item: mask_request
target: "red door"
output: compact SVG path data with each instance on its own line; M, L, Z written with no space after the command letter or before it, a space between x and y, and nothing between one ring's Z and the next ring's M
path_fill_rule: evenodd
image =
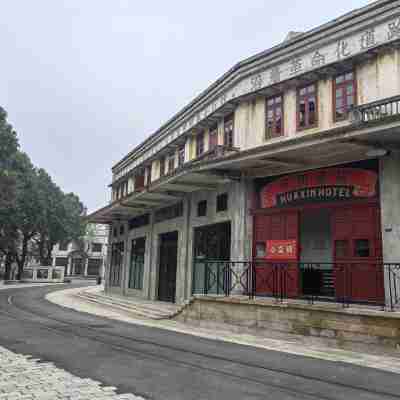
M334 269L335 290L337 299L346 299L354 301L380 303L384 302L384 280L382 262L382 246L380 216L380 210L375 204L365 206L358 206L346 207L334 210L332 218L335 268Z
M280 261L275 263L267 261L263 257L267 240L286 240L293 239L298 241L299 237L299 218L297 212L288 212L269 215L258 215L254 217L254 258L256 262L255 275L255 281L256 293L262 295L279 295L283 294L286 297L296 297L299 293L299 271L297 263L292 261L290 262Z

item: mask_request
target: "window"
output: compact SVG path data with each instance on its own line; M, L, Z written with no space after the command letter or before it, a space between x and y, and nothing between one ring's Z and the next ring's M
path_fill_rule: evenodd
M148 225L149 223L150 218L149 214L144 214L144 215L136 217L133 218L129 220L128 224L129 228L129 230L136 229L140 227Z
M210 129L209 138L209 149L211 150L215 148L217 146L218 142L218 129L217 124Z
M134 289L141 290L143 287L143 276L145 256L145 238L141 238L132 240L132 246L131 255L130 266L129 285L128 283L129 288Z
M68 258L64 257L56 257L55 262L55 266L63 267L67 267L68 265Z
M216 211L219 212L226 211L228 208L228 195L229 194L225 193L217 196Z
M89 258L88 261L87 275L92 276L98 276L99 274L102 260L101 259Z
M348 241L346 240L336 240L335 243L335 256L339 258L349 257Z
M270 98L266 100L266 139L269 139L281 136L283 135L283 96L275 96L277 97Z
M135 176L135 182L134 187L135 185L135 191L140 191L144 189L145 181L145 176L143 170L140 174Z
M120 228L120 235L123 235L124 233L124 225L121 225Z
M110 273L110 285L116 287L121 285L122 265L123 261L124 247L124 242L114 243L112 246L111 258Z
M234 145L234 141L233 137L234 133L234 114L230 115L224 119L224 145L228 147L233 147Z
M197 157L201 155L204 151L204 133L202 132L196 136L196 155Z
M150 163L147 167L147 185L151 184L152 180L152 164Z
M256 257L258 258L262 258L266 257L266 243L264 242L260 242L256 243Z
M68 249L69 243L67 242L60 242L59 245L59 250L62 251L67 251Z
M198 202L197 209L197 216L199 217L206 216L207 214L207 201L205 200Z
M298 90L298 129L302 130L303 129L311 128L316 126L318 121L317 114L317 84L312 84Z
M337 121L342 120L347 118L349 112L356 102L356 89L355 74L352 72L347 72L349 73L342 74L336 77L334 81L334 120Z
M157 223L168 220L180 217L183 215L183 203L181 202L174 205L160 209L155 211L154 218L155 222Z
M102 250L102 243L92 243L91 249L92 247L92 252L99 252L99 254Z
M371 255L370 252L370 243L368 239L356 239L354 243L355 256L358 257L368 257Z
M164 176L165 174L165 157L162 157L160 160L160 178Z
M174 171L175 167L175 153L173 153L169 155L168 162L168 173L170 174Z
M178 165L179 167L183 165L185 162L185 147L183 144L178 150Z
M116 226L115 228L114 226L113 231L113 237L117 237L118 233Z

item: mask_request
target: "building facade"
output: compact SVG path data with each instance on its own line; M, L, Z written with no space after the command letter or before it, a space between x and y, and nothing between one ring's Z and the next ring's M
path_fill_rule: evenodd
M106 290L110 292L181 303L195 293L225 293L275 295L277 290L289 297L300 297L312 293L327 299L346 299L379 304L398 301L391 293L398 271L395 266L400 262L400 1L380 0L308 32L289 36L283 43L237 64L146 140L130 152L112 168L111 203L88 217L92 222L109 224L110 250L107 263Z
M65 268L64 276L71 276L94 277L99 276L103 278L107 256L109 229L107 225L97 224L89 224L84 239L80 241L76 241L60 243L54 246L52 254L53 260L52 265Z

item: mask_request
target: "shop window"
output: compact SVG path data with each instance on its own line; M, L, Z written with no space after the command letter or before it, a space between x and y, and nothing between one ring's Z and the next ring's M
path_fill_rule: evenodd
M228 194L226 193L224 193L217 196L216 209L217 213L218 212L226 211L228 208Z
M99 253L102 251L102 243L92 243L91 248L92 248L92 252L96 252Z
M356 87L355 74L352 72L348 72L337 76L334 80L334 94L333 98L334 102L334 120L339 121L347 118L349 112L354 106L356 102Z
M266 243L264 242L260 242L256 243L256 257L258 258L262 258L266 257Z
M358 239L354 241L354 246L355 256L358 257L368 257L371 255L370 248L370 241L367 239Z
M197 209L197 215L198 217L202 217L207 215L207 201L205 200L198 202Z
M266 100L266 140L273 138L278 137L283 135L283 96L275 96Z
M136 239L132 241L132 245L130 265L130 271L128 287L132 289L141 290L143 287L143 276L145 256L145 238L139 238L141 239Z
M335 256L339 258L344 258L349 256L348 241L346 240L336 240L335 243Z
M202 153L203 155L204 149L204 132L200 133L196 136L196 156L199 157Z
M311 128L316 126L318 121L317 112L317 84L312 84L298 90L298 128L300 130Z
M234 114L231 114L224 119L224 145L228 147L233 147L234 145Z

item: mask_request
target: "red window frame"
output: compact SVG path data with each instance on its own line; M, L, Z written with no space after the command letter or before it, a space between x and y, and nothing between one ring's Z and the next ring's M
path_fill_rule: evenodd
M204 149L204 132L200 132L196 137L196 156L199 157L202 153L203 155Z
M160 178L164 176L165 174L165 157L162 157L160 160Z
M224 145L228 147L233 147L234 145L234 114L230 114L230 115L224 118Z
M278 137L284 136L284 114L283 95L281 94L276 96L270 97L266 99L266 126L265 139L267 140Z
M312 83L298 89L297 94L297 130L300 131L312 128L318 126L318 83ZM304 111L302 110L304 105Z
M212 127L209 132L209 150L211 150L215 148L218 144L218 126L216 125L217 126Z
M333 118L335 122L344 120L348 118L349 111L357 104L357 91L356 76L354 71L348 71L348 72L340 74L334 77L333 82Z

